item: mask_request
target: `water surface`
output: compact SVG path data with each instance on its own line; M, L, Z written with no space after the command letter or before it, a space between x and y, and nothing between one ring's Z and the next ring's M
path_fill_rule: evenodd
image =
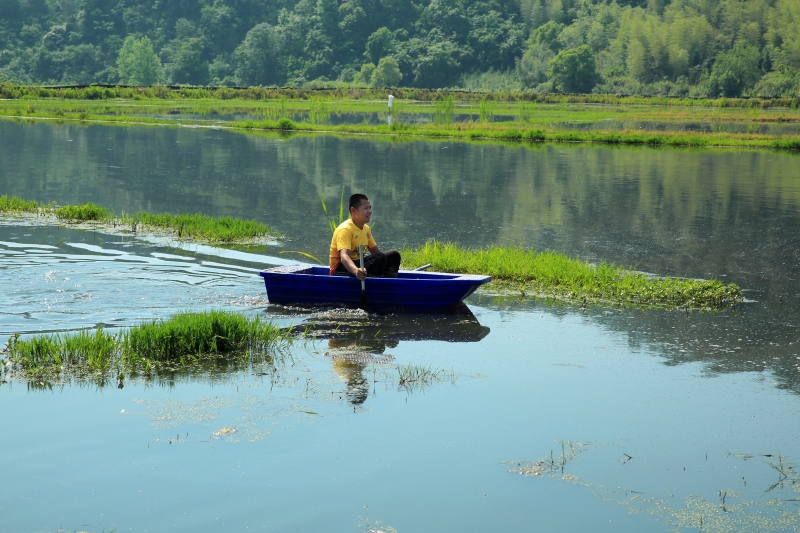
M121 390L116 381L56 383L10 380L0 386L0 468L13 483L0 483L0 512L11 530L162 531L198 529L351 531L530 530L664 531L679 528L724 531L792 530L799 523L794 478L783 479L768 462L797 460L800 369L797 290L799 173L797 155L768 152L417 142L313 136L248 135L208 130L0 123L0 191L32 199L65 203L92 201L119 211L194 212L257 218L291 237L279 245L233 251L7 222L0 229L0 343L14 333L68 331L101 325L113 329L184 310L229 309L311 328L318 338L276 356L275 363L231 370L127 377ZM369 193L375 207L374 234L383 248L419 244L433 238L474 246L513 244L555 249L590 260L631 264L651 273L730 279L744 287L749 301L738 312L713 314L593 307L586 309L509 296L473 295L461 315L376 317L326 310L313 312L270 306L256 270L299 257L279 252L298 249L325 258L329 235L318 197L337 204L342 188ZM424 365L442 372L438 381L422 386L399 385L397 365ZM550 454L564 466L539 476L510 473L521 468L533 473Z

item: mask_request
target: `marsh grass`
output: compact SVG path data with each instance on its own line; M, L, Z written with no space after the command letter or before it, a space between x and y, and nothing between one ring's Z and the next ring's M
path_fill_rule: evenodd
M452 95L438 98L433 101L434 109L434 121L438 124L445 124L453 122L454 108L454 99Z
M9 362L28 374L50 374L102 372L143 369L148 370L166 367L173 368L190 365L209 357L227 354L241 360L260 360L271 352L278 351L290 345L294 337L292 329L282 329L271 322L222 311L211 311L203 313L179 313L166 320L156 320L135 326L116 334L106 333L101 327L94 331L84 330L76 334L41 335L23 339L17 334L9 339L6 351Z
M138 221L143 227L149 227L170 230L174 231L179 238L190 238L210 242L229 243L266 236L275 232L262 223L252 220L246 220L229 217L212 217L200 214L183 214L179 215L165 214L152 214L141 212L128 218ZM127 221L123 218L123 223Z
M411 269L430 263L433 271L489 275L514 290L579 302L608 302L654 307L716 309L735 307L743 301L742 290L734 284L724 284L718 280L701 280L671 277L658 278L603 262L594 264L551 251L540 251L516 247L504 247L496 246L475 250L463 248L451 243L432 242L418 248L402 250L403 267Z
M97 221L110 220L113 214L108 210L90 202L82 205L67 205L59 207L55 209L55 215L60 219L79 222L90 221Z
M142 212L117 216L110 210L92 203L58 206L54 204L41 204L34 201L28 201L14 196L2 195L0 199L0 213L15 214L35 213L40 214L51 214L61 221L69 223L95 222L112 226L129 226L133 232L150 229L155 229L172 233L180 239L191 239L204 242L228 244L244 242L267 237L279 238L279 233L260 222L229 217L213 217L201 214L154 214Z
M40 204L35 201L28 201L15 196L8 197L10 196L8 194L0 196L0 213L6 213L10 214L19 213L37 213L40 208Z
M599 99L607 106L587 105L595 99L533 95L514 95L502 92L480 93L427 92L416 96L429 98L413 101L400 92L396 94L395 106L402 105L404 114L430 113L433 102L434 124L319 124L333 112L386 112L385 99L369 100L360 95L338 98L336 92L300 92L301 97L289 98L286 92L262 93L272 98L252 101L223 98L229 92L222 91L216 99L194 100L190 102L153 100L110 102L106 100L36 100L35 114L31 114L31 100L0 100L0 114L17 119L72 121L163 126L176 126L174 122L141 115L147 113L216 113L250 113L264 118L258 120L230 121L215 128L289 132L297 131L427 137L431 138L444 137L517 142L595 143L658 146L713 147L748 147L781 150L800 151L800 135L760 133L757 124L798 121L797 111L788 107L794 100L748 100L736 103L710 100L701 108L695 100L674 101L667 99ZM664 123L709 122L713 124L739 123L748 125L746 133L625 130L602 130L602 121L609 118L616 120L645 121ZM594 129L582 131L566 131L555 125L565 122L597 123ZM474 113L477 104L481 120L477 122L452 122L456 113ZM309 122L294 122L285 117L289 113L309 113ZM494 114L518 115L517 122L492 122ZM181 125L209 125L209 120L181 119ZM534 108L536 112L536 124L531 124ZM772 109L783 104L784 109ZM456 106L455 95L461 104Z
M485 97L480 100L479 105L479 119L481 123L487 123L492 122L494 117L495 103L491 101Z

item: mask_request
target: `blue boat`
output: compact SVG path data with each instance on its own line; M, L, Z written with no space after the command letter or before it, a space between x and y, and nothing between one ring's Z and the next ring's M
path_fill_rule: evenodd
M365 281L365 290L368 310L380 313L394 311L419 312L439 312L448 310L469 296L481 285L491 280L490 276L410 271L401 270L396 278L378 278L368 277ZM274 304L308 306L328 306L356 308L362 304L361 282L352 276L330 276L328 267L301 265L277 267L261 271L259 275L263 277L269 301Z

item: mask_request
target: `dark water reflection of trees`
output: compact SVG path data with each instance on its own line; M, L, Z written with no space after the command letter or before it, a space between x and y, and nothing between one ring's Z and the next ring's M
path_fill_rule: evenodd
M712 373L772 369L781 385L798 391L797 351L800 304L796 295L799 260L800 156L766 151L663 149L577 145L526 145L317 136L246 135L215 130L4 123L0 124L0 190L41 201L79 202L92 201L119 211L190 212L258 218L290 236L290 247L325 258L329 236L319 198L335 204L341 191L363 190L373 199L376 238L388 247L418 244L433 238L474 246L514 243L558 250L590 260L630 265L652 273L701 277L721 276L744 287L752 301L737 315L707 315L653 312L616 315L620 320L607 319L613 328L626 332L633 343L657 344L670 362L704 361Z

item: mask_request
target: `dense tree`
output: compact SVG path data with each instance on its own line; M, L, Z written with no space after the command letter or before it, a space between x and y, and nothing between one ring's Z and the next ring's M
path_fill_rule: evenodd
M491 87L527 87L539 90L590 88L591 83L570 82L559 68L548 76L550 63L557 54L587 46L595 60L595 73L603 78L595 91L634 92L683 95L780 93L797 94L796 80L800 77L800 0L315 0L158 0L0 0L0 80L11 79L27 82L75 83L131 81L130 69L117 61L127 39L147 35L153 50L164 64L163 81L181 84L273 84L333 81L372 83L372 74L360 74L363 63L376 65L389 56L396 61L403 84L432 87L490 83ZM556 63L564 68L580 58L571 52Z
M393 57L383 57L380 60L376 68L372 73L370 78L372 86L379 87L394 87L398 86L402 78L398 63Z
M555 88L562 92L571 93L588 93L599 82L594 55L587 44L580 47L561 51L550 61L548 74L552 81Z
M762 75L759 69L761 54L755 46L744 41L738 41L731 51L721 52L717 55L711 75L710 86L710 92L715 95L719 94L730 97L740 96L746 90L752 88Z
M239 85L273 85L282 84L285 80L280 54L281 50L281 38L276 29L267 23L263 23L256 26L247 33L244 41L236 50L234 55L236 64L235 76Z
M137 38L130 35L124 42L118 56L117 63L121 83L129 85L152 85L160 81L162 74L162 68L158 56L154 53L152 42L146 37Z

